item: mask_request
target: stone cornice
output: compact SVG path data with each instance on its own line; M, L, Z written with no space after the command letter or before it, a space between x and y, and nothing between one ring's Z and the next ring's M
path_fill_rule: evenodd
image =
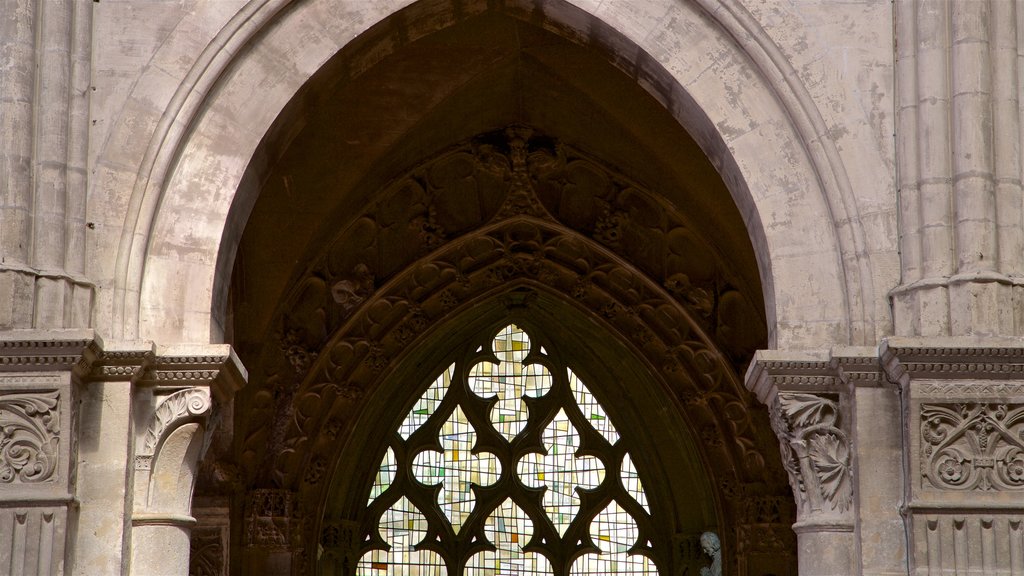
M914 338L891 337L883 340L879 350L883 365L890 380L907 386L910 378L943 379L1000 380L1024 379L1024 341L1017 338L950 337Z
M69 370L80 376L87 374L91 365L102 352L102 340L91 330L14 330L0 333L0 372L24 372Z
M0 372L25 372L70 371L83 381L131 381L146 385L175 387L210 386L215 398L220 401L231 397L247 380L247 372L229 345L223 344L202 344L156 347L150 342L118 342L105 345L102 339L91 330L13 330L0 333Z
M756 353L746 376L746 385L764 403L770 405L779 391L822 393L835 393L846 391L849 386L878 386L884 383L876 349L865 347L844 347L830 350L763 350Z

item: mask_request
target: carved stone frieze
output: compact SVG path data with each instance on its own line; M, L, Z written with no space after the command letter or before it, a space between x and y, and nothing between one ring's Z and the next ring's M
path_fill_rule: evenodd
M840 414L838 396L818 394L779 392L771 408L771 423L780 441L780 447L794 493L797 497L799 509L803 515L838 512L845 513L852 507L853 488L850 445L846 433L838 427Z
M60 392L55 391L0 392L0 484L28 484L54 481L59 462L60 426Z
M920 424L921 428L922 474L934 488L954 490L976 490L983 491L1024 489L1024 405L991 404L985 403L935 404L921 404Z

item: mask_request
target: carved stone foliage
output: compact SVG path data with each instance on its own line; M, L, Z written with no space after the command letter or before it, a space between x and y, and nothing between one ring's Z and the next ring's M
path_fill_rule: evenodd
M932 487L940 489L990 491L1024 489L1024 406L995 403L961 403L957 404L921 404L921 433L922 473Z
M184 420L208 415L212 410L212 402L209 389L197 387L177 391L171 394L157 406L152 422L148 429L136 456L136 469L149 469L152 458L155 454L160 442L171 427Z
M55 481L59 457L60 426L59 405L60 399L58 390L57 391L29 392L0 393L0 483L35 483Z
M840 412L837 395L788 392L779 393L771 408L771 424L779 438L784 463L803 518L818 513L844 513L850 509L853 499L853 489L850 446L846 433L838 427Z

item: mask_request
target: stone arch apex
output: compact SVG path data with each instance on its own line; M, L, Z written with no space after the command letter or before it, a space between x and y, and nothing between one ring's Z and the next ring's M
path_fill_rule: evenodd
M726 56L707 63L701 54L666 52L651 41L651 28L631 26L611 8L593 9L566 1L546 4L543 25L565 28L577 41L600 43L604 33L620 68L631 69L634 77L682 123L716 165L743 214L760 266L773 347L805 347L817 342L856 343L874 338L872 282L855 204L843 163L815 105L785 57L741 3L729 0L701 0L697 6L664 1L665 13L705 23L693 33L725 50ZM411 4L402 2L363 8L358 19L348 18L358 7L351 4L329 7L322 0L251 0L221 30L183 80L150 139L131 195L117 258L111 331L127 336L176 341L217 340L215 278L228 274L243 223L230 221L228 212L261 139L282 108L321 65L351 39ZM737 103L718 97L725 85L742 77L751 96L766 104L757 110L745 110ZM292 38L304 38L302 57L281 70L267 67L269 52L286 51ZM202 230L186 230L175 224L182 215L194 212L198 203L206 208ZM251 99L251 88L261 87L264 98ZM781 165L793 170L783 175L768 167ZM730 122L745 121L747 129L736 131ZM809 279L802 270L816 271Z

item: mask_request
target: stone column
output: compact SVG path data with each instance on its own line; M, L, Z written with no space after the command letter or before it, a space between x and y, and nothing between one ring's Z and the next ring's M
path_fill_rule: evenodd
M1019 84L1017 80L1018 31L1017 3L998 0L898 0L896 6L898 118L897 155L899 167L902 283L892 291L895 329L898 335L1024 335L1024 302L1021 297L1024 277L1024 210L1021 187Z
M94 287L85 277L86 189L92 2L69 0L0 0L0 91L0 253L0 328L52 328L85 327L91 323Z
M217 423L215 404L226 405L245 378L244 371L228 345L184 346L158 350L152 366L141 379L133 401L135 410L134 490L131 523L131 574L188 574L191 529L197 522L191 515L192 494L199 462L210 442L211 434Z
M858 572L859 544L855 535L853 457L850 439L852 415L850 389L838 376L838 370L827 352L758 351L747 375L747 385L770 410L772 427L779 439L781 452L797 505L797 521L792 527L797 536L799 572L802 576L853 574Z
M888 378L899 384L905 421L903 432L906 458L907 513L911 542L909 573L921 576L957 574L1015 575L1024 572L1024 346L1019 339L983 338L889 338L880 349Z

